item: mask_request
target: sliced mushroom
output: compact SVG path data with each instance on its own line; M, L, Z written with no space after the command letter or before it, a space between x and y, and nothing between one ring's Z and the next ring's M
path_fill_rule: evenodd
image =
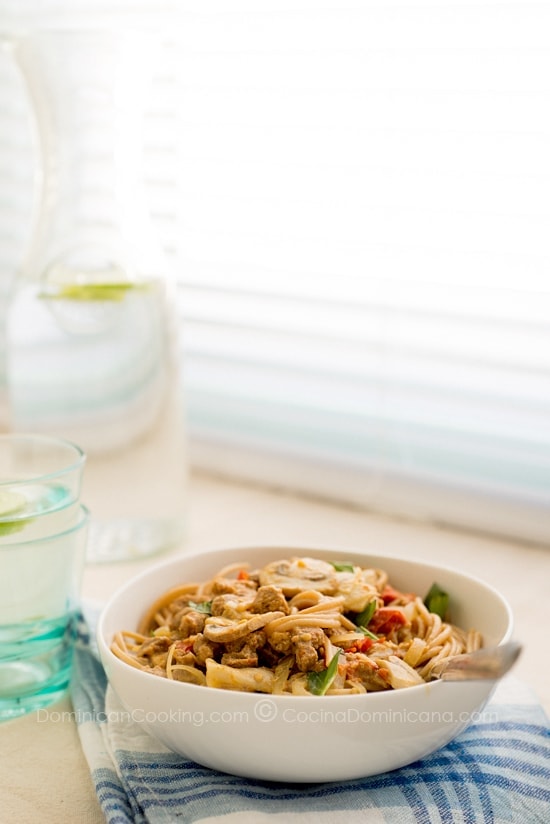
M417 666L421 660L427 648L427 644L422 638L414 637L409 643L403 658L404 662L410 666L413 667Z
M337 580L335 570L332 565L321 560L306 557L277 561L269 564L260 571L260 586L272 585L280 588L285 596L292 596L306 590L315 590L324 594L333 594L337 588Z
M220 616L234 620L239 620L243 617L243 613L251 606L254 600L255 593L250 594L249 592L245 595L239 595L232 593L224 593L213 598L211 604L211 614L214 616Z
M195 667L184 665L175 665L170 668L167 676L169 679L187 683L196 684L200 686L206 686L206 679L202 671Z
M275 675L272 670L264 667L244 668L235 668L218 663L212 659L206 661L206 686L223 689L253 692L272 693Z
M393 689L399 689L425 683L424 679L410 666L397 656L392 655L387 658L376 660L376 662L380 667L380 675L383 670L387 671L387 680Z
M363 569L355 566L353 572L349 571L340 571L336 573L337 581L337 587L336 594L344 597L344 611L348 611L361 612L371 601L376 600L380 606L382 604L377 587L377 574L375 570L369 569Z

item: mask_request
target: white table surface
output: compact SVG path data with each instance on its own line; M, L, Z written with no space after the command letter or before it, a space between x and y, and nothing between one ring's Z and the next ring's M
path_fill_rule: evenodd
M403 554L415 559L438 562L462 569L488 581L506 596L515 614L516 637L524 642L525 648L514 674L533 688L546 710L550 715L550 661L547 628L550 624L550 601L547 590L550 579L550 550L438 528L430 525L401 521L287 494L200 475L191 478L189 493L189 527L185 543L178 552L226 546L274 545L304 547L327 545L349 548L365 548L381 554ZM104 821L80 746L76 724L70 719L70 701L66 698L52 708L52 720L33 714L0 725L0 821L4 824L65 824L99 824ZM103 602L125 580L151 563L154 561L89 566L85 571L83 597Z

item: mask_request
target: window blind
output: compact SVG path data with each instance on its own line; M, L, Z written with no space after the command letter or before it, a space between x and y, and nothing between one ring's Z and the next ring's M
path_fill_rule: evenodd
M185 344L188 403L195 461L207 467L391 512L545 541L549 533L549 341L547 155L549 52L545 38L550 11L539 3L376 3L243 5L203 4L183 33L182 62L187 80L183 93L181 306Z
M547 543L550 535L550 310L548 238L550 11L546 3L484 1L480 2L307 2L207 0L176 3L164 54L168 56L159 80L165 115L156 112L146 174L155 221L176 272L191 460L195 466L386 512ZM90 13L135 20L145 11L159 21L165 11L128 2L115 7L80 3ZM20 105L12 89L2 99L12 129L17 127ZM27 185L23 179L4 190L2 218L18 196ZM14 175L13 146L3 146L5 167ZM64 13L63 4L39 4L45 16Z

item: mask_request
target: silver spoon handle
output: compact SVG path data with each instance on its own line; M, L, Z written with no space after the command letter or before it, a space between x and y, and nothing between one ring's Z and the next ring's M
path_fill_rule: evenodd
M438 673L441 680L453 681L476 680L495 680L501 678L513 666L520 654L522 646L519 642L511 641L495 647L483 648L474 652L458 655L445 662Z

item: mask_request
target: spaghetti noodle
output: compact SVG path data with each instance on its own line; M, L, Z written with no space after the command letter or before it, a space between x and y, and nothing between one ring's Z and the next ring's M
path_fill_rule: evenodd
M408 687L436 679L443 662L456 655L477 649L483 644L479 631L460 629L436 611L431 611L419 595L393 589L384 570L364 568L351 564L332 564L308 557L284 559L253 571L243 563L224 568L210 581L182 585L165 592L147 609L136 631L118 631L111 646L113 653L130 665L153 675L203 686L244 691L294 695L363 693Z

